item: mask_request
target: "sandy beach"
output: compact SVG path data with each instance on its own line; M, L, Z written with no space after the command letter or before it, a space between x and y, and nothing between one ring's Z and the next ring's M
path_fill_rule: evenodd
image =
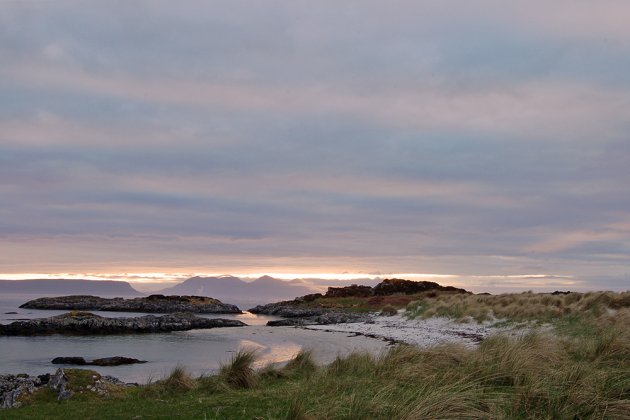
M527 328L498 327L496 322L477 323L473 321L466 323L457 322L451 319L445 318L416 319L410 320L400 314L392 316L380 316L373 314L372 318L375 323L353 323L309 326L304 328L315 331L336 332L366 337L377 338L392 343L396 342L416 345L420 347L427 347L443 343L458 342L468 346L474 346L487 337L497 334L507 334L515 336L521 335L531 331Z

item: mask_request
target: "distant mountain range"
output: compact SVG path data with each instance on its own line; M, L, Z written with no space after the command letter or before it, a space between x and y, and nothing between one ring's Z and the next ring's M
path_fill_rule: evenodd
M232 303L245 308L257 305L284 300L290 300L296 297L318 292L325 292L328 286L338 287L347 286L351 284L358 284L374 286L380 279L337 280L309 279L280 280L269 276L263 276L253 281L244 281L237 277L231 276L205 277L193 277L173 286L149 293L142 293L133 288L129 283L124 281L51 279L33 280L0 280L0 293L26 294L42 296L91 295L106 297L129 297L150 294L179 295L193 295L213 297L225 303Z
M280 300L292 299L299 296L316 292L317 290L298 280L285 281L266 276L261 277L251 282L246 282L237 277L229 276L222 276L218 277L193 277L174 286L163 289L156 293L168 295L196 295L213 297L225 302L244 301L269 302Z
M122 297L139 296L144 295L132 287L128 282L121 281L99 280L100 281L88 280L50 279L40 279L36 280L0 280L0 293L27 294L46 296L83 295L95 295L105 297L111 297L118 296Z

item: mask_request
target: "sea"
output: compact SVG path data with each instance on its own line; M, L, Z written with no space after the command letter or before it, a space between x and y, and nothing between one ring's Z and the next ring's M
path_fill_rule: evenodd
M273 330L263 327L268 321L277 317L257 315L246 312L242 314L224 315L198 315L209 318L217 317L241 320L252 327L212 329L152 334L135 334L96 336L69 336L57 335L26 337L0 336L0 374L13 374L24 373L35 375L55 372L57 368L69 366L51 364L52 359L59 356L67 357L74 356L83 357L87 360L104 357L119 356L130 357L147 361L147 363L112 367L94 367L99 373L116 377L124 381L143 384L163 378L177 365L183 366L193 375L214 374L223 363L227 363L235 352L243 348L256 348L260 358L258 364L281 363L293 357L304 344L291 338L290 328ZM0 298L0 324L7 324L17 320L51 317L68 311L46 310L20 309L20 305L39 296L2 294ZM106 317L126 317L148 315L143 313L93 311L93 313ZM241 307L250 308L247 302L234 303Z

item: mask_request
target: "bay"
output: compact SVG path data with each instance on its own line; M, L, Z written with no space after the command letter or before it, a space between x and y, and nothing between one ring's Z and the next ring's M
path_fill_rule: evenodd
M175 366L182 365L195 376L215 373L222 363L227 363L235 352L242 348L255 349L258 355L258 367L270 363L282 363L287 361L303 348L312 349L316 358L321 363L331 362L335 357L355 351L367 350L376 353L386 348L385 342L365 337L350 337L346 334L315 331L289 327L265 327L267 321L278 317L256 315L246 312L242 314L201 315L199 316L238 319L246 323L247 327L224 328L153 334L136 334L93 336L68 336L58 335L27 337L12 337L0 336L0 374L26 373L32 375L52 373L58 368L72 366L54 365L50 361L57 356L67 357L74 356L83 357L87 360L113 356L124 356L148 361L143 364L109 367L93 367L101 374L114 376L126 382L146 383L165 377ZM30 319L54 316L68 311L21 309L19 305L38 296L4 295L0 297L0 323L5 324L18 319ZM104 317L122 317L147 315L142 313L93 311Z

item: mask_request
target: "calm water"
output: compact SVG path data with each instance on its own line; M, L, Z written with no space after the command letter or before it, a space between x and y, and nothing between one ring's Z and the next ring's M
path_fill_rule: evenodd
M292 339L289 329L269 331L260 327L273 317L245 313L240 315L201 315L208 317L217 317L239 319L252 327L221 329L220 333L216 329L156 334L70 337L58 335L35 337L0 337L0 374L19 373L40 374L56 370L60 366L49 363L56 356L78 356L90 359L113 356L125 356L149 361L145 364L114 367L97 367L96 370L103 374L113 375L123 380L144 383L151 379L161 378L178 364L182 364L195 374L215 372L221 363L229 360L233 352L243 347L257 348L262 358L261 362L278 362L290 359L304 344ZM35 297L31 296L2 295L0 299L0 323L6 324L21 319L50 317L67 311L20 309L19 305ZM99 315L109 317L146 315L141 313L95 312Z

